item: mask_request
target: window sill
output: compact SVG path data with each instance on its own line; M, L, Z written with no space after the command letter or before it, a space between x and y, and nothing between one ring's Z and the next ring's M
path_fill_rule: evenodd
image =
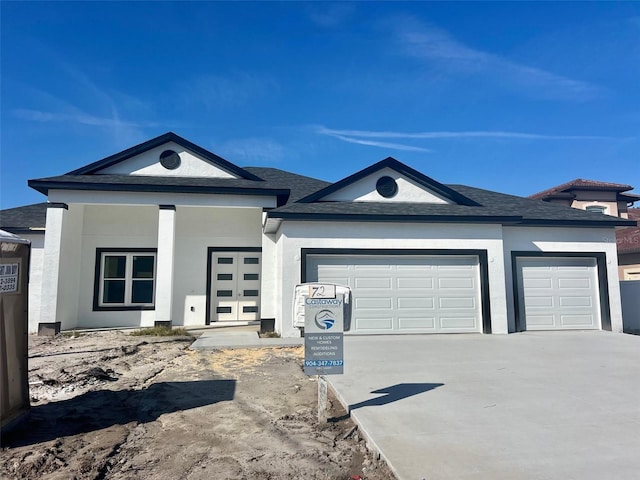
M94 306L93 311L136 311L151 310L155 310L155 306Z

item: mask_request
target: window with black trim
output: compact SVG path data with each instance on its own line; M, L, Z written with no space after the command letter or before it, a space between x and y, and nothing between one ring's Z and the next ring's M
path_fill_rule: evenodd
M156 251L127 251L119 249L109 250L99 250L97 254L97 268L96 277L97 283L95 287L97 291L95 306L99 308L127 308L136 309L154 306L156 275Z

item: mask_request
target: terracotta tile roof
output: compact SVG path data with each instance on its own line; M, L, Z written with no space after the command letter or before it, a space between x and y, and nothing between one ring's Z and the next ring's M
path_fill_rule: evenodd
M623 192L634 189L629 185L590 180L584 179L576 179L571 181L534 194L529 196L529 198L540 199L566 194L573 190L606 190L619 192Z
M616 231L616 240L618 252L623 254L628 253L640 253L640 208L628 208L629 220L636 220L639 225L635 227L623 228Z

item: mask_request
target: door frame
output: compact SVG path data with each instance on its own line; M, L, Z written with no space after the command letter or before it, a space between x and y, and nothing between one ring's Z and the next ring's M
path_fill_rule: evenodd
M212 265L213 254L217 252L228 252L232 253L247 252L262 252L262 247L207 247L207 256L206 287L206 302L205 325L211 325L211 298L212 276ZM261 271L260 280L262 283L262 263L261 266ZM261 290L259 295L262 295Z
M530 251L511 251L511 259L513 298L515 322L515 331L518 332L526 331L526 319L520 317L519 290L522 286L518 283L518 271L517 258L573 258L596 259L596 273L598 281L598 291L600 303L600 326L601 330L612 331L611 323L608 280L606 262L606 253L602 252L552 252Z
M487 250L475 249L374 249L349 248L301 248L301 280L304 284L307 280L307 255L342 255L346 257L350 255L381 256L477 256L479 264L480 288L482 323L482 333L487 334L492 333L491 326L491 315L488 266L488 255Z

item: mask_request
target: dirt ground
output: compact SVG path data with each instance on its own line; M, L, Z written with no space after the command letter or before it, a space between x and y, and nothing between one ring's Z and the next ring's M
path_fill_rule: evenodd
M31 414L19 429L3 437L0 464L0 478L23 479L264 479L345 479L385 480L394 478L385 464L368 451L356 428L335 399L331 399L330 421L323 426L317 423L317 385L315 377L305 377L302 368L303 347L208 351L188 351L192 337L133 337L120 332L84 333L77 337L30 337L29 367Z

